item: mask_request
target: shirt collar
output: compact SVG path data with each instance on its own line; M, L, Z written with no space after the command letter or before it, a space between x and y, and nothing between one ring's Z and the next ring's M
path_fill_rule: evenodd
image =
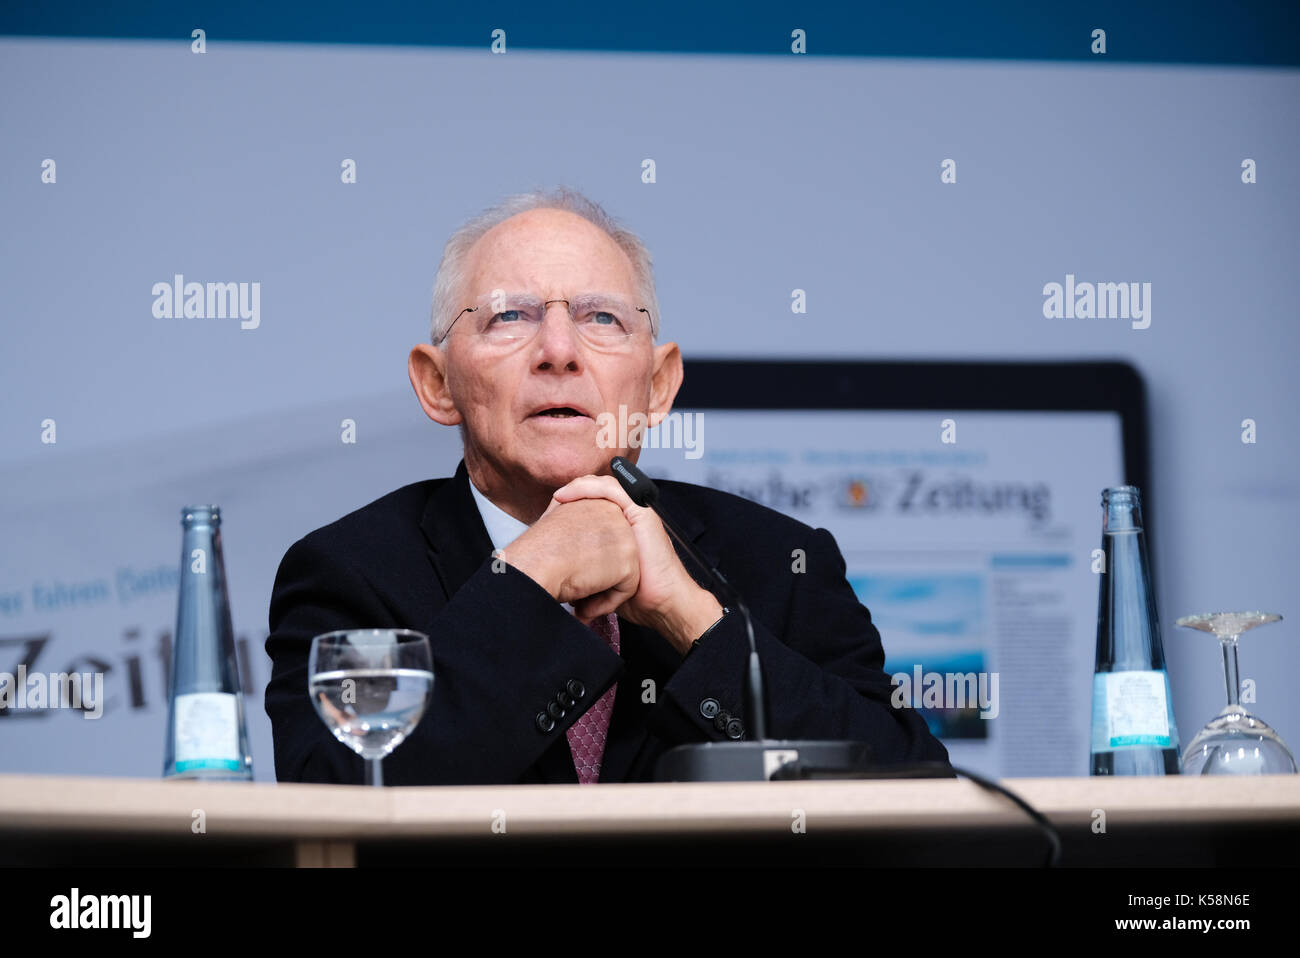
M498 550L503 549L528 529L528 525L515 518L502 510L477 489L471 480L469 485L480 514L494 548Z

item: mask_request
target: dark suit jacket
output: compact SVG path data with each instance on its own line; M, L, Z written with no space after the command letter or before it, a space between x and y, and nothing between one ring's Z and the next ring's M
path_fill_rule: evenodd
M530 578L501 561L494 572L491 541L475 504L463 461L452 478L411 483L304 537L289 548L279 567L271 601L266 649L274 664L264 703L272 722L277 779L295 782L362 783L363 759L332 737L308 700L307 661L312 636L344 628L412 628L430 636L435 676L431 705L417 729L384 762L385 785L578 782L565 731L614 681L618 684L599 781L652 781L655 760L672 745L729 738L706 713L725 712L741 721L730 730L748 735L740 690L749 644L741 616L731 612L684 658L657 633L621 619L618 655ZM915 710L892 707L880 636L845 578L845 563L831 535L740 497L681 482L661 481L661 504L689 540L718 567L749 604L770 704L769 738L864 740L882 764L949 759ZM549 731L537 717L571 678L579 680L586 693ZM804 550L807 571L793 572L795 549Z

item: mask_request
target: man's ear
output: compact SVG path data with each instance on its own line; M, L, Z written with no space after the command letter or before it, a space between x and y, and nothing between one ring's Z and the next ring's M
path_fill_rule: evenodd
M649 427L655 427L667 416L671 409L684 377L683 361L679 347L675 342L668 342L655 347L650 400L648 408Z
M462 423L462 417L452 401L447 381L447 357L443 349L422 342L412 349L408 359L408 374L418 400L429 418L443 425L454 426Z

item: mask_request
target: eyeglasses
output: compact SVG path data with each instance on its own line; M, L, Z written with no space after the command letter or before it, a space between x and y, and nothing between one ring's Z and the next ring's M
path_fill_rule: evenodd
M626 348L652 328L650 312L642 307L636 307L620 298L604 294L582 294L570 300L559 299L544 301L535 296L494 291L493 296L478 305L464 308L437 343L443 343L457 326L486 345L511 346L530 340L536 335L551 303L563 303L567 308L570 320L583 340L594 348L610 350Z

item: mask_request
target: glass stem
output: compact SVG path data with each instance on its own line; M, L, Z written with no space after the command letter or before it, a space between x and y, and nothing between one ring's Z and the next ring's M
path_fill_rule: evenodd
M368 786L383 787L382 758L374 758L366 760L365 767L365 784Z
M1238 667L1237 634L1221 640L1224 663L1224 670L1227 689L1228 707L1234 707L1239 706L1239 691L1240 687Z

